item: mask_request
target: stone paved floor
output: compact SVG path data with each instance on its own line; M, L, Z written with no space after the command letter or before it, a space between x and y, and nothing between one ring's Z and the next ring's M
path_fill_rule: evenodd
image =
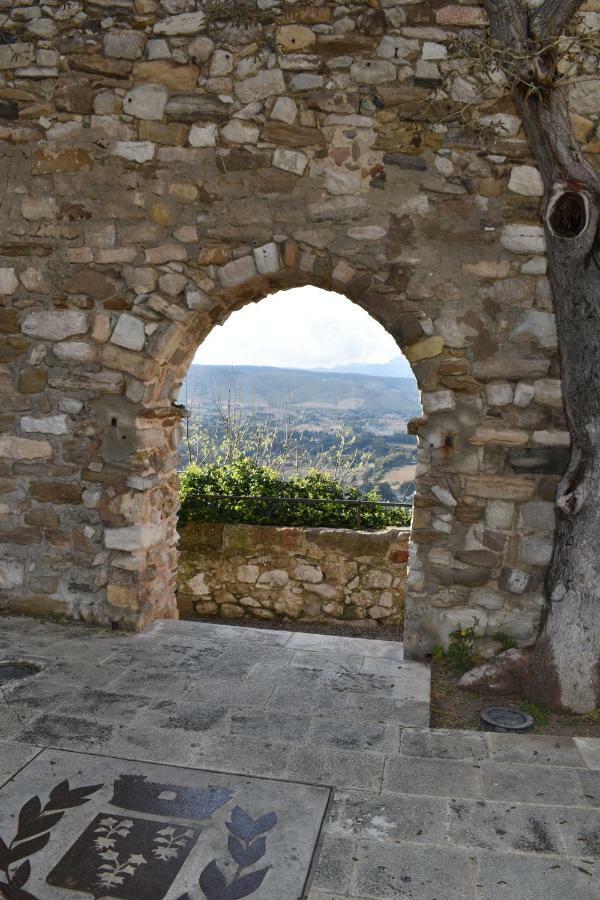
M0 695L0 787L46 747L333 787L334 799L327 818L308 896L313 900L405 897L414 900L589 900L600 897L600 740L534 736L518 737L428 729L429 673L425 665L403 661L401 644L190 623L159 623L143 635L127 636L80 627L4 618L0 619L0 659L27 659L43 667L38 675L4 688Z

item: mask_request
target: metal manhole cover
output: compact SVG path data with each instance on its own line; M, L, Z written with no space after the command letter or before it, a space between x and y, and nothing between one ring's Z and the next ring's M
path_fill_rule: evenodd
M27 678L39 672L39 668L33 664L21 662L2 662L0 665L0 684Z
M481 730L490 732L513 733L526 733L531 730L534 724L533 718L529 715L513 707L489 707L480 711L479 722Z

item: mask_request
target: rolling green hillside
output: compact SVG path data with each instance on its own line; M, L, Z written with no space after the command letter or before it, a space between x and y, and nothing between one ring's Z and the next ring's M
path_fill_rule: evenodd
M190 411L188 438L182 448L182 467L189 461L216 461L220 452L206 448L222 446L230 430L243 437L244 451L257 462L264 463L288 449L286 471L302 458L299 468L305 472L311 465L332 473L331 460L340 444L340 433L345 432L346 458L368 456L371 462L362 466L353 483L365 490L376 486L388 500L410 499L412 495L416 460L416 439L407 433L407 422L422 412L414 379L349 372L289 369L253 366L196 366L191 368L180 398ZM300 457L289 452L289 447L299 447Z
M296 410L320 410L325 413L346 415L353 412L362 414L369 421L381 416L407 420L420 414L420 404L415 380L407 378L385 377L360 374L249 366L207 366L193 365L187 377L188 403L195 407L211 407L215 392L225 398L230 384L243 405L256 408L277 407L286 401Z

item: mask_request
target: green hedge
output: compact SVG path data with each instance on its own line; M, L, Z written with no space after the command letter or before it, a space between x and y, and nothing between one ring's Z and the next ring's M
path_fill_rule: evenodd
M212 522L314 527L356 528L356 507L327 502L333 500L366 500L377 501L381 499L376 490L363 495L358 489L345 487L327 474L311 470L307 475L284 479L272 469L257 465L247 457L226 465L189 466L180 476L180 522ZM411 513L409 509L393 507L360 507L360 529L377 529L391 526L404 527L410 525ZM208 499L206 495L240 495L258 498L241 501L221 501ZM286 503L280 500L269 502L269 498L283 498L320 499L319 504Z

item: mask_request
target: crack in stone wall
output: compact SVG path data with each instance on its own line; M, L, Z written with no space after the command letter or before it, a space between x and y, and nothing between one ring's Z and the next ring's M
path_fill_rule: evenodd
M569 440L562 407L555 325L539 217L540 182L516 112L500 91L481 104L483 118L503 129L484 146L464 132L458 120L424 131L418 119L429 92L451 78L444 109L455 110L474 89L447 48L455 34L485 25L481 7L440 1L291 4L257 0L260 23L215 22L195 0L98 0L14 4L0 0L0 166L2 235L0 241L0 609L141 628L156 618L176 616L177 466L182 412L176 404L180 384L200 342L234 310L276 291L305 284L335 290L362 306L388 330L413 365L425 413L412 427L419 438L417 485L406 608L406 645L411 655L425 654L457 625L476 621L481 635L507 630L523 644L534 640L543 602L542 583L552 544L554 492L566 464ZM576 128L592 157L600 148L593 111L600 107L600 83L591 79L573 93Z

